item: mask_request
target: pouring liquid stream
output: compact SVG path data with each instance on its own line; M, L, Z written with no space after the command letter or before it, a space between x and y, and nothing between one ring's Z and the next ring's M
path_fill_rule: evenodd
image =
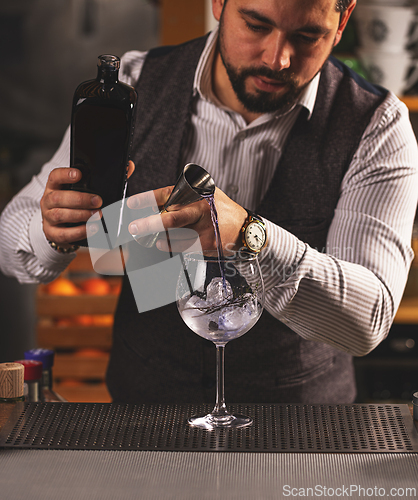
M224 257L221 238L219 229L218 216L215 204L214 193L209 195L204 195L203 197L208 203L210 208L212 224L213 224L215 234L219 266L222 279L223 289L225 299L228 297L224 266Z

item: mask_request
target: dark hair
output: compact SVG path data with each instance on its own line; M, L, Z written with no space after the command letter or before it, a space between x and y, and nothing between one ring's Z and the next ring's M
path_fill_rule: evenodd
M352 0L336 0L336 11L341 13L345 11L348 7L350 4ZM228 0L224 0L224 8L225 6Z
M352 0L337 0L336 3L336 11L341 13L345 11L348 7L350 4Z

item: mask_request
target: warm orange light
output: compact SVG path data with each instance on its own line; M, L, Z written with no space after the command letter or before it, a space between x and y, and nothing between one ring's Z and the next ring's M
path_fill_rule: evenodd
M46 286L47 293L57 295L71 296L80 294L80 289L70 280L63 277L59 277Z
M107 295L111 293L111 286L108 281L102 278L98 277L92 277L94 278L89 278L82 282L81 287L84 293L95 295Z

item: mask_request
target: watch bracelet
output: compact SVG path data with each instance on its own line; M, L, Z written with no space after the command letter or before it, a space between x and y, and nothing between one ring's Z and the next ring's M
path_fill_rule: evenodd
M51 247L52 248L59 253L63 254L67 254L72 253L76 251L80 248L78 245L73 245L67 248L59 246L58 244L50 240L47 240L49 244Z

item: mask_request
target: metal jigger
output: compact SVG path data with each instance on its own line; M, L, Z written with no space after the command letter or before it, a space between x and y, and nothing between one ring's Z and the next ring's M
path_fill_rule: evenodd
M215 183L210 175L207 171L197 164L189 163L184 168L175 185L169 198L159 213L160 214L178 209L178 208L200 200L205 197L213 196L215 189ZM146 248L151 248L155 243L158 237L159 233L143 236L134 239Z

